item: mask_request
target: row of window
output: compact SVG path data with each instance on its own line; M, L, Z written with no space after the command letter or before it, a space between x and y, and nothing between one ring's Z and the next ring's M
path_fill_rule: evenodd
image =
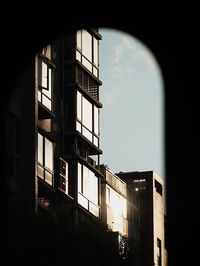
M38 67L38 101L45 106L48 110L52 111L52 98L53 84L53 80L55 68L51 62L51 46L47 46L43 51L42 54L44 57L39 58ZM99 58L98 53L99 48L98 40L87 31L85 30L78 30L77 33L76 59L82 63L87 69L97 77L98 77Z

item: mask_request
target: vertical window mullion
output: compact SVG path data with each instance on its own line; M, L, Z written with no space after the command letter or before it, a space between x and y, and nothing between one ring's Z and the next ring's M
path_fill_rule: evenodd
M81 192L83 195L83 165L81 163Z
M81 135L83 132L83 97L81 93Z
M47 64L47 91L49 91L49 64Z
M92 35L92 45L91 43L92 47L91 46L92 54L92 73L94 73L93 68L94 70L94 65L93 67L94 63L94 39L93 41L94 37Z
M46 171L45 168L45 138L43 135L43 160L44 174L44 182L45 180L45 176L46 178L45 171Z
M95 133L94 126L94 118L95 120L94 115L94 105L92 105L92 143L94 143L94 131Z

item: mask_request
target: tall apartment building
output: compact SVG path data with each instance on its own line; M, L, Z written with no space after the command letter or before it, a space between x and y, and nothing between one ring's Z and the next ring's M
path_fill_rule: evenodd
M7 154L6 185L8 191L18 194L29 210L36 213L39 207L49 209L59 202L75 204L87 213L100 217L100 180L102 175L98 168L99 156L102 152L99 146L100 131L99 126L99 119L101 104L99 100L99 87L102 83L99 79L99 41L101 37L97 29L83 29L66 36L42 49L30 63L30 67L26 69L24 75L16 86L16 92L8 105L8 114L5 120L5 131L8 132L6 150Z
M146 265L166 266L167 260L167 253L165 243L165 223L164 200L164 184L162 178L153 171L146 171L142 172L122 172L115 174L128 184L128 186L138 194L139 213L140 235L140 255L141 265Z
M98 168L100 151L99 142L100 133L99 126L99 113L102 106L99 100L99 87L102 83L99 79L99 42L101 35L95 30L90 29L88 30L80 30L70 35L65 37L53 47L49 46L37 58L36 67L38 66L36 77L38 91L38 144L37 159L38 199L39 203L51 205L55 203L55 189L59 193L63 201L72 201L78 203L78 206L97 217L100 217L100 179L102 175ZM59 69L55 68L59 65Z

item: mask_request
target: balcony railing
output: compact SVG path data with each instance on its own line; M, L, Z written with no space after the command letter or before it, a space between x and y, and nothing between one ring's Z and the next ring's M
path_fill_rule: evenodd
M78 193L78 203L86 209L91 213L97 217L99 217L99 210L101 208L92 202L82 194L80 193Z
M89 93L95 100L99 101L99 87L85 72L78 67L76 67L76 81L78 85L79 85Z

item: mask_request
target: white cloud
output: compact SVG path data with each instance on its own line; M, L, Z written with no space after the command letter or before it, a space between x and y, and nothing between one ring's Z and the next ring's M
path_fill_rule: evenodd
M131 61L132 56L139 59L139 63L143 63L147 69L149 71L154 75L159 75L160 73L160 69L154 57L145 45L144 45L139 41L131 36L127 35L121 37L119 42L116 46L113 51L112 59L113 69L113 76L116 77L123 77L121 76L125 74L128 75L132 75L135 71L137 67L138 66L133 66L132 62ZM124 53L128 51L129 49L130 55L130 61L129 61L125 63L123 59Z
M127 36L122 36L119 43L115 48L113 54L113 63L120 63L120 60L124 52L128 50L126 49L133 50L131 51L135 50L136 46L135 39L131 37Z

